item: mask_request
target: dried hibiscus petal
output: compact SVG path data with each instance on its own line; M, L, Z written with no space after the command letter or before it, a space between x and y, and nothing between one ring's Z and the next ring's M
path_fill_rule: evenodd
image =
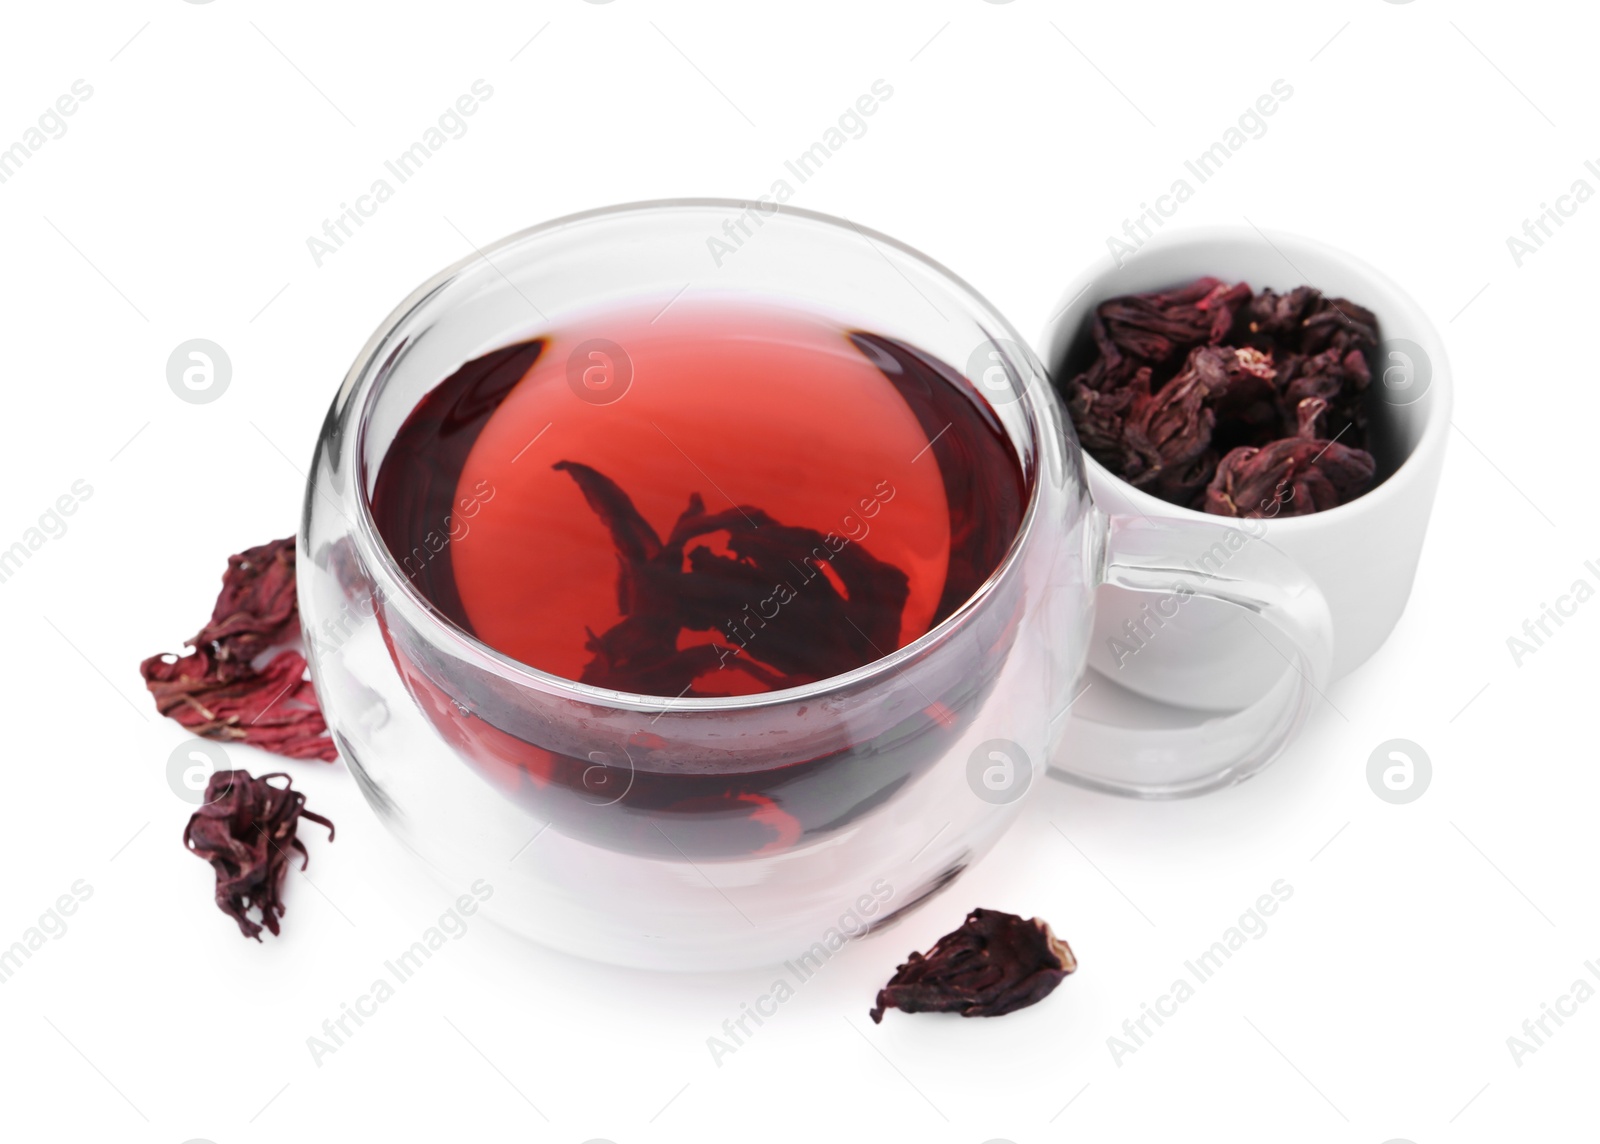
M999 1016L1036 1003L1048 996L1078 965L1071 949L1040 919L1025 920L1016 915L978 908L969 914L961 927L940 939L926 955L913 952L878 994L870 1016L877 1024L888 1007L908 1012L959 1012L963 1017Z
M141 669L159 711L199 736L227 742L241 742L294 758L332 760L338 755L319 708L311 682L305 676L307 662L299 652L283 650L259 671L247 665L226 669L204 648L181 657L159 655L146 660Z
M1067 404L1081 444L1091 455L1115 471L1121 472L1135 461L1124 444L1126 419L1137 391L1149 392L1150 367L1142 367L1132 386L1101 390L1082 378L1071 383Z
M1204 404L1209 393L1199 373L1187 369L1155 394L1136 385L1133 404L1125 426L1125 442L1137 461L1125 475L1133 485L1170 500L1184 502L1209 482L1210 470L1198 465L1210 447L1217 414Z
M667 538L660 537L619 485L590 466L563 460L552 467L569 475L610 534L618 562L617 605L623 619L601 634L591 633L586 646L593 656L581 674L582 682L649 694L696 696L695 679L723 667L744 672L769 689L791 687L842 673L896 645L900 616L909 592L909 580L901 570L868 554L860 544L832 552L820 531L782 524L758 508L742 506L711 514L695 492ZM757 608L777 583L794 576L819 551L830 551L829 563L845 591L820 576L802 593L790 592L784 603L784 622L765 626L759 646L752 650L725 643L731 618ZM712 632L720 642L679 645L684 632ZM725 533L726 556L695 541Z
M1239 447L1223 457L1207 490L1204 507L1207 512L1231 517L1288 516L1303 515L1344 504L1369 489L1375 472L1375 461L1367 452L1316 436L1316 423L1326 409L1326 402L1313 396L1300 402L1298 435L1260 447Z
M294 537L256 547L230 558L210 622L189 641L194 650L183 656L157 654L141 663L141 673L159 711L200 736L257 746L290 757L331 761L338 756L306 671L307 663L298 651L282 650L261 668L254 663L267 650L299 637L296 591Z
M1342 355L1353 349L1368 350L1374 349L1378 345L1377 318L1371 311L1343 298L1321 298L1313 311L1302 322L1299 350L1313 354L1336 348Z
M1218 344L1233 326L1235 310L1252 297L1249 286L1242 283L1231 286L1209 276L1173 290L1114 298L1098 307L1097 315L1112 342L1124 351L1158 364L1177 352L1199 343Z
M191 817L184 831L185 847L211 864L216 876L215 900L219 908L236 921L245 937L259 940L263 926L275 936L280 932L279 919L286 911L280 895L288 866L290 848L299 852L303 870L309 861L308 851L296 835L300 817L327 827L331 842L335 828L329 819L305 809L305 795L292 789L288 775L277 773L254 778L245 770L215 771L208 780L204 804ZM247 916L252 908L259 910L261 920L259 924ZM284 778L283 787L274 786L270 780Z
M1276 372L1271 353L1250 347L1203 346L1192 350L1184 370L1172 385L1192 374L1205 389L1207 403L1217 410L1219 416L1240 415L1274 401Z
M1298 343L1298 333L1305 318L1321 299L1321 292L1309 286L1301 286L1282 294L1269 288L1264 289L1250 300L1240 316L1241 321L1250 335L1255 335L1261 345L1281 344L1296 347Z
M1370 370L1363 354L1357 349L1342 353L1337 349L1330 349L1309 357L1296 357L1289 363L1280 379L1284 426L1291 434L1297 431L1299 406L1305 399L1316 397L1328 404L1328 435L1355 445L1365 439L1366 417L1362 401L1371 381ZM1346 432L1353 425L1354 433Z
M219 662L247 663L298 628L294 536L264 544L230 557L222 591L215 602L211 621L189 642L197 648L215 644Z

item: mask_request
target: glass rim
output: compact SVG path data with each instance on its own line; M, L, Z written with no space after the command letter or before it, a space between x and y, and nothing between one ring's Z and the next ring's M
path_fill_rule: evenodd
M1024 386L1016 403L1023 413L1028 435L1020 442L1002 420L1002 426L1027 479L1028 495L1022 519L997 567L955 610L912 642L849 671L795 687L731 696L670 697L623 691L588 684L536 668L491 646L446 615L404 575L395 556L378 531L365 478L365 447L371 414L383 388L378 369L393 351L396 335L424 305L436 299L479 261L494 267L490 255L537 240L555 232L597 220L703 209L761 211L769 220L778 214L861 236L874 246L886 246L926 269L998 321L1000 333L1027 350L1028 344L992 303L961 277L906 243L842 217L771 202L710 197L686 197L631 202L590 209L532 225L475 250L423 282L386 316L363 348L348 375L356 384L347 401L355 407L355 433L351 435L357 535L370 554L367 562L376 584L374 594L390 600L399 597L453 643L455 649L480 661L510 683L597 706L630 711L719 712L744 711L814 700L892 675L945 640L1014 573L1039 518L1046 419L1039 417L1038 402L1049 399L1047 378L1039 376Z

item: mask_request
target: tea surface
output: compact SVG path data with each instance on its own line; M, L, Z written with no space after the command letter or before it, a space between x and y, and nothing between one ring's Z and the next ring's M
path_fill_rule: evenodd
M688 297L608 310L466 363L428 395L406 421L381 463L371 500L379 531L412 580L449 618L506 655L552 674L622 691L665 696L728 696L796 686L852 670L912 642L963 604L998 565L1019 527L1026 500L1024 476L994 414L960 373L906 343L842 326L824 317L745 301Z

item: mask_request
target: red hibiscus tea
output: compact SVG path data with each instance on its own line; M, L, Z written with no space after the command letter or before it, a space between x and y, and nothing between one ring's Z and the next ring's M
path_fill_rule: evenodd
M913 642L961 607L999 566L1020 526L1029 493L1023 471L994 413L961 373L912 345L816 315L742 300L683 298L614 308L465 363L417 405L384 455L370 497L377 528L406 577L445 617L487 646L532 668L599 688L659 698L663 712L682 699L751 696L844 675ZM689 758L653 732L646 714L624 743L599 750L581 727L531 717L493 687L446 679L396 646L389 645L413 695L461 754L535 813L599 845L716 857L772 852L843 825L937 757L976 713L999 665L973 669L889 731L776 766L744 771L736 758Z

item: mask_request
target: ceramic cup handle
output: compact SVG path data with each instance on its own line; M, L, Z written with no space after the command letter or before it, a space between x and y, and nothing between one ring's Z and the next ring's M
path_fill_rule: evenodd
M1305 571L1262 537L1262 522L1109 516L1096 512L1103 544L1097 582L1152 596L1146 629L1128 633L1131 641L1146 637L1190 597L1219 601L1241 609L1240 617L1263 637L1262 655L1283 657L1286 669L1268 691L1242 710L1221 714L1168 708L1173 717L1156 721L1131 715L1128 707L1101 695L1075 703L1052 765L1059 778L1151 797L1192 794L1238 781L1271 762L1295 735L1330 677L1334 628L1326 600ZM1160 656L1159 638L1151 639L1149 654ZM1116 691L1113 680L1102 691Z

